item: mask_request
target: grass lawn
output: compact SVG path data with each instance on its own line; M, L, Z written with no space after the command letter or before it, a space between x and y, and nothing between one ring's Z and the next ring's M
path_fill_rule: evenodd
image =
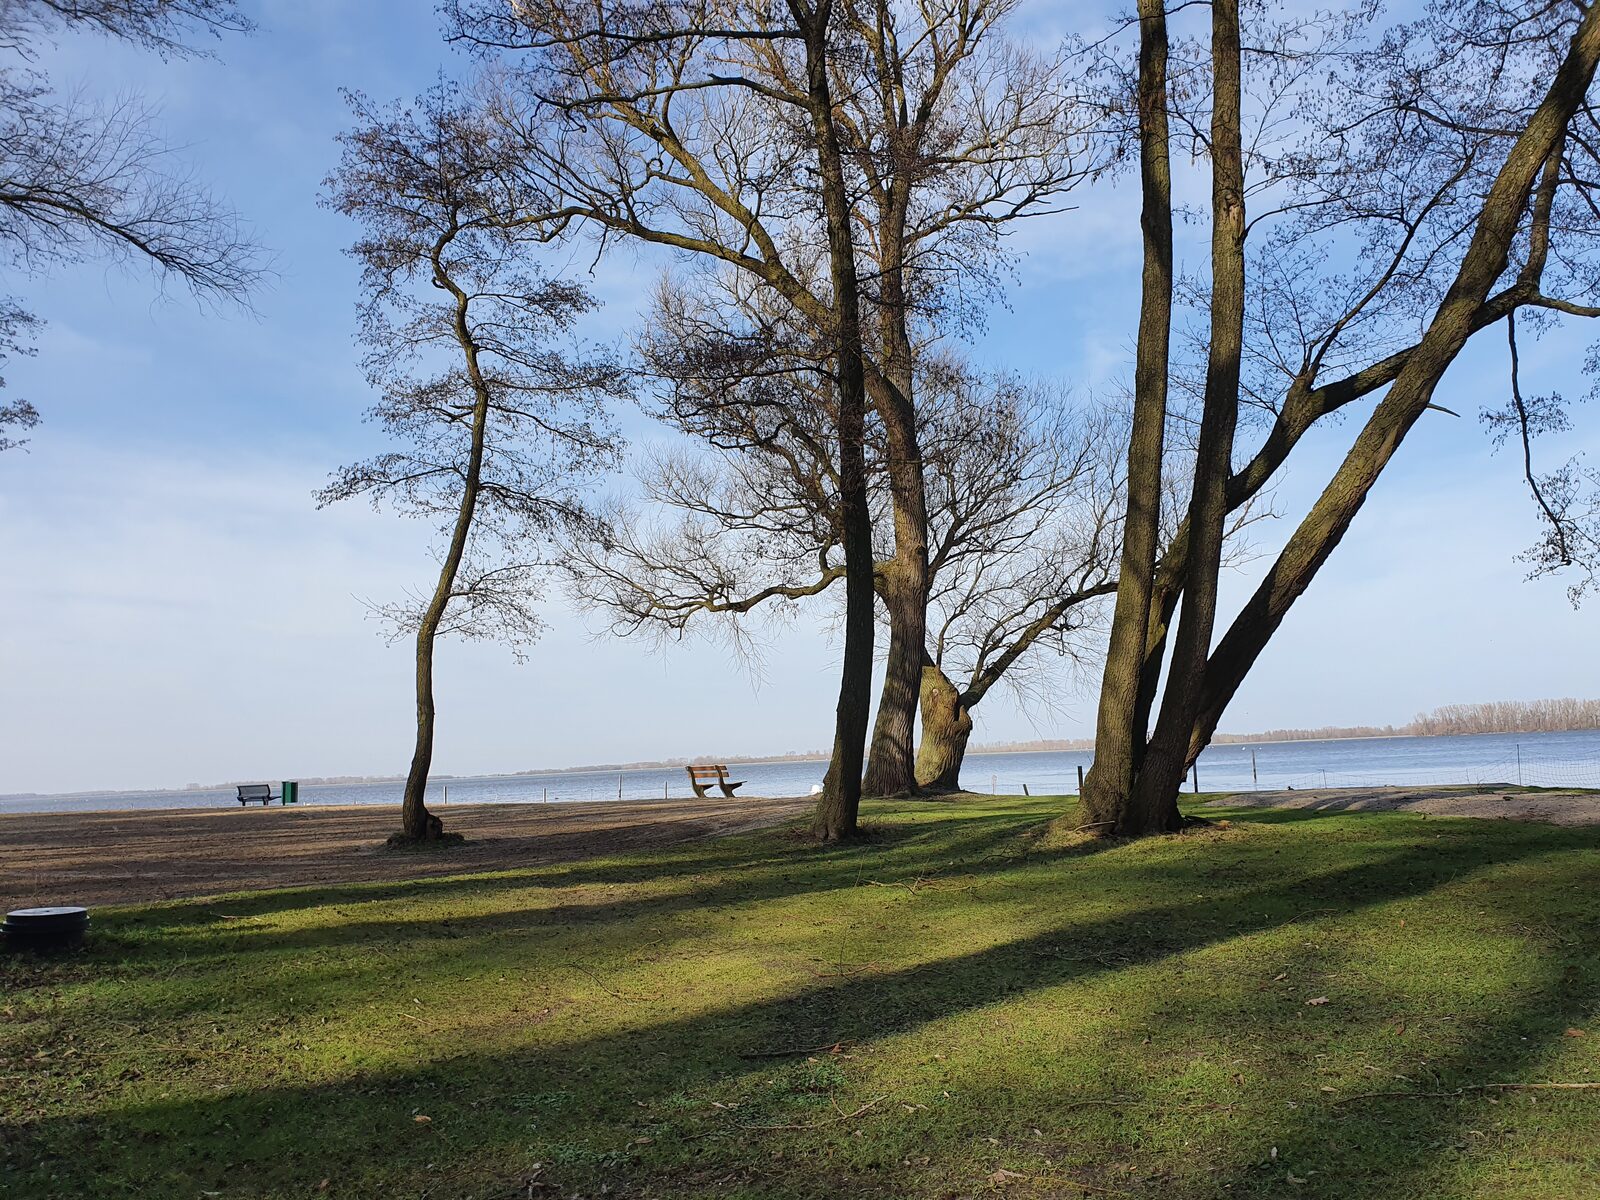
M0 957L0 1197L814 1197L1600 1197L1600 1091L1482 1088L1512 1082L1600 1082L1600 829L1384 814L1239 811L1225 827L1122 845L1051 844L1044 827L1070 800L984 798L869 804L873 844L820 850L783 831L510 873L245 895L97 912L92 948L57 962Z

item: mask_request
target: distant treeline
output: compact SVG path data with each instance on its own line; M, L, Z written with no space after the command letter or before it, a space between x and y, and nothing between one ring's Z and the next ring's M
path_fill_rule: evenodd
M1378 737L1439 736L1499 733L1525 733L1600 729L1600 700L1561 698L1530 701L1506 701L1448 705L1420 714L1404 725L1342 726L1278 729L1255 733L1217 733L1212 742L1227 744L1321 740ZM998 753L1093 750L1093 739L1044 739L1025 742L1002 742L973 745L973 753Z
M1504 701L1448 705L1423 713L1404 725L1329 727L1314 729L1283 729L1251 734L1218 734L1213 741L1224 743L1312 740L1369 737L1432 736L1548 732L1600 729L1600 700L1565 698L1526 701Z

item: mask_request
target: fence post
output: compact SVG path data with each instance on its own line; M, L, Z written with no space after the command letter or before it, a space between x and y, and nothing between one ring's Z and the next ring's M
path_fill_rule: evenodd
M1252 748L1251 753L1253 790L1258 790L1259 784L1256 756L1256 751Z
M1083 790L1084 776L1084 768L1082 764L1077 764L1077 771L1078 793L1080 796Z
M1518 785L1523 787L1523 777L1522 764L1520 750L1520 742L1516 746L1517 771L1518 775Z
M1200 790L1198 780L1198 767L1197 762L1192 765L1193 793L1198 795Z

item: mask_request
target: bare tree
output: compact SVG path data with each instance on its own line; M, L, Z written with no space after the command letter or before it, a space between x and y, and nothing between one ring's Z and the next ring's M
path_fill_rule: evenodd
M251 26L232 0L0 0L0 73L0 251L16 276L36 277L62 265L100 257L120 264L147 263L162 281L179 280L202 301L242 302L263 273L259 254L234 213L182 168L175 150L163 141L152 112L135 98L103 103L81 94L59 95L43 72L33 66L41 43L66 33L89 32L139 45L167 57L202 53L189 39L192 35L247 31ZM0 300L0 361L32 352L30 335L39 323L16 296ZM6 429L25 430L38 423L38 411L27 399L0 404L0 450L20 444Z
M582 500L585 485L620 461L620 442L606 414L605 400L626 394L624 371L610 355L557 343L571 340L573 324L594 303L582 287L543 275L528 259L540 236L519 219L534 199L521 191L517 149L501 140L498 127L453 88L441 84L409 107L377 107L353 96L355 128L343 136L341 165L327 182L327 204L362 224L363 234L351 252L362 265L361 335L368 379L381 396L370 414L401 447L342 469L319 494L320 504L361 496L437 522L443 539L436 582L426 594L382 610L398 633L416 638L416 736L397 841L429 841L443 837L442 823L424 804L436 729L433 672L436 640L443 635L502 639L519 648L538 635L541 625L536 606L551 541L590 520Z
M889 617L888 673L865 777L872 793L914 788L913 731L926 632L927 518L909 363L924 320L977 316L979 299L994 282L1001 235L1011 220L1048 209L1054 197L1082 177L1080 111L1060 58L1038 57L1006 42L1001 29L1015 0L899 6L885 3L840 3L834 10L824 57L853 235L863 268L850 286L862 315L865 388L894 453L890 456L894 560L878 569ZM560 5L515 8L488 0L456 0L457 28L480 43L531 55L525 90L543 100L519 116L532 141L548 145L542 179L564 201L555 216L710 258L746 272L825 337L842 288L820 269L816 248L832 244L819 224L825 206L791 111L810 85L786 13L759 7L709 10L693 4L651 10L651 31L619 25L621 10L569 10ZM552 104L569 118L554 135L542 118Z
M1177 780L1210 739L1225 707L1286 614L1337 545L1402 441L1430 406L1441 378L1472 334L1523 309L1588 316L1600 311L1577 301L1595 290L1587 257L1596 209L1586 194L1594 174L1574 158L1589 141L1587 96L1600 50L1600 17L1588 5L1446 4L1372 42L1354 36L1367 12L1240 30L1237 4L1214 3L1203 59L1214 85L1186 92L1212 97L1205 147L1213 184L1209 351L1195 484L1180 534L1119 610L1107 675L1141 680L1134 704L1101 713L1094 787L1084 797L1102 831L1138 834L1174 826ZM1387 386L1348 453L1240 613L1212 645L1215 567L1210 559L1219 515L1255 496L1315 422ZM1258 406L1270 417L1265 439L1241 468L1224 452L1240 405ZM1146 723L1157 689L1167 629L1181 596L1184 614L1155 732L1146 750ZM1285 108L1298 108L1296 125L1309 131L1295 150L1268 133ZM1336 274L1325 267L1339 247L1355 246L1357 269ZM1258 136L1240 137L1249 113Z
M872 619L871 552L863 451L866 407L862 304L832 65L838 15L832 0L739 4L714 10L696 2L635 7L603 5L599 12L552 3L458 0L448 6L456 35L492 55L518 51L517 67L506 72L498 116L524 142L530 176L551 199L538 213L552 237L573 225L707 255L747 270L805 310L818 335L829 342L849 601L834 752L813 824L824 841L855 835L866 722L870 714ZM801 228L807 247L824 247L823 294L806 289L787 270L767 220L767 189L804 175L810 182L805 206L778 205L790 219L785 238Z
M825 437L827 397L816 392L807 366L817 348L739 288L737 276L718 276L726 291L668 283L661 288L640 358L663 383L652 413L691 442L646 454L636 470L641 502L616 508L605 540L574 548L570 557L579 601L603 613L617 632L672 639L697 630L751 652L751 621L784 620L842 579L832 450ZM1076 404L1064 391L1002 373L980 373L948 355L926 351L914 371L929 517L931 635L921 680L922 734L917 756L919 787L955 789L975 706L1002 679L1016 687L1040 659L1029 651L1049 640L1081 654L1095 599L1110 592L1120 493L1120 422L1106 406ZM876 422L867 436L873 503L880 515L893 506L889 439ZM880 524L877 585L882 593L897 550Z

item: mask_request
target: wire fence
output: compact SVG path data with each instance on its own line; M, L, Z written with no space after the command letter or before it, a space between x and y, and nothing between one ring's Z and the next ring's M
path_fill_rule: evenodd
M1232 744L1208 748L1184 782L1183 791L1224 792L1398 787L1528 787L1600 791L1600 739L1586 738L1583 745L1554 745L1533 740L1522 744L1498 737L1487 746L1477 739L1384 739L1294 743ZM1017 795L1076 794L1092 756L1079 752L995 755L992 764L969 760L961 780L968 791Z
M1272 780L1272 789L1351 788L1417 785L1426 786L1531 787L1567 789L1600 789L1600 759L1581 762L1531 760L1513 755L1488 762L1430 771L1402 768L1358 772L1318 769Z

